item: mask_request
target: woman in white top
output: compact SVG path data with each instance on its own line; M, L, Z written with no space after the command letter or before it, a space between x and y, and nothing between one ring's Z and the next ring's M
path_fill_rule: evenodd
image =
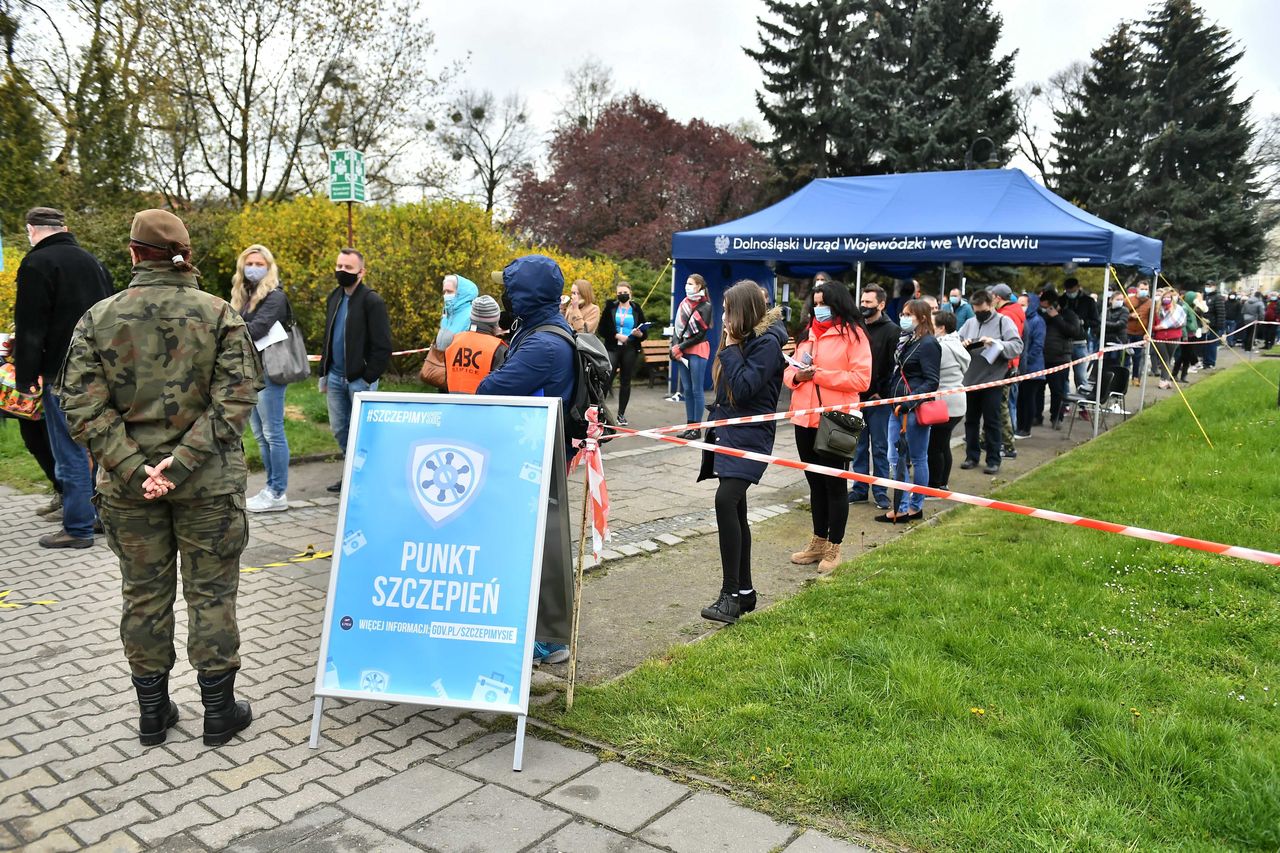
M928 450L928 467L931 487L947 489L952 465L951 439L954 428L965 416L967 409L967 395L963 393L944 394L940 399L946 402L949 418L945 424L933 425ZM964 346L956 330L956 315L950 311L935 311L933 317L941 350L941 357L939 373L939 391L946 391L963 386L963 378L971 359L971 354Z

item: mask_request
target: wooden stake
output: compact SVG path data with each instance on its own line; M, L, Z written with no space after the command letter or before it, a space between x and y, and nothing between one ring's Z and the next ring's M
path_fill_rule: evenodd
M590 492L590 475L589 466L584 464L584 499L581 520L577 564L575 570L574 594L570 643L569 672L566 700L566 712L572 709L575 690L582 589L585 557L585 544L587 527L588 509L591 497Z

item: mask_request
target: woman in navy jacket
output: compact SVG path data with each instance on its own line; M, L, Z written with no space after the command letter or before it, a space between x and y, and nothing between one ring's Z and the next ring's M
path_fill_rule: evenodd
M779 308L768 309L761 287L748 279L735 284L724 294L723 338L713 372L715 399L708 414L715 420L776 412L785 361L781 350L788 337ZM757 597L751 582L751 538L748 524L746 494L748 487L759 482L767 466L763 463L718 453L705 452L699 481L714 476L720 479L715 501L722 569L722 587L716 602L700 611L704 619L728 623L736 622L740 615L755 609ZM769 454L773 451L775 428L773 422L716 428L707 440L720 446Z
M911 300L903 308L899 321L904 337L898 348L891 395L895 397L934 392L938 390L941 348L934 334L931 306L923 300ZM921 401L910 401L896 405L889 421L889 459L891 468L899 481L905 481L908 455L913 469L912 483L926 487L929 481L928 449L931 426L918 423L916 409ZM902 491L896 508L876 517L876 521L893 523L913 521L923 518L923 494ZM898 448L899 437L905 433L907 448L905 456Z

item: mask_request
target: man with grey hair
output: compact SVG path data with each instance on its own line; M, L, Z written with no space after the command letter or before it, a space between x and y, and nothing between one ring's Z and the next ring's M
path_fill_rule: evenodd
M15 342L13 350L16 386L35 390L42 377L44 420L55 465L55 476L62 489L62 531L40 537L39 545L46 548L87 548L93 545L97 515L91 502L93 491L89 456L71 438L58 395L53 392L53 384L61 369L75 325L88 308L113 293L111 277L99 260L80 246L66 226L63 212L49 207L34 207L26 214L27 234L32 248L17 268L14 312Z

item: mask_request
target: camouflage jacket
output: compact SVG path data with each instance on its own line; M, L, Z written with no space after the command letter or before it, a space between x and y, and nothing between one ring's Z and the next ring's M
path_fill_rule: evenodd
M75 328L57 387L73 438L91 451L98 465L97 488L104 496L142 499L143 463L154 465L170 454L175 458L165 475L177 486L167 497L177 500L244 492L247 474L242 443L244 425L263 385L258 359L242 318L223 300L200 290L196 274L179 272L163 262L143 262L134 267L130 287L88 309Z

